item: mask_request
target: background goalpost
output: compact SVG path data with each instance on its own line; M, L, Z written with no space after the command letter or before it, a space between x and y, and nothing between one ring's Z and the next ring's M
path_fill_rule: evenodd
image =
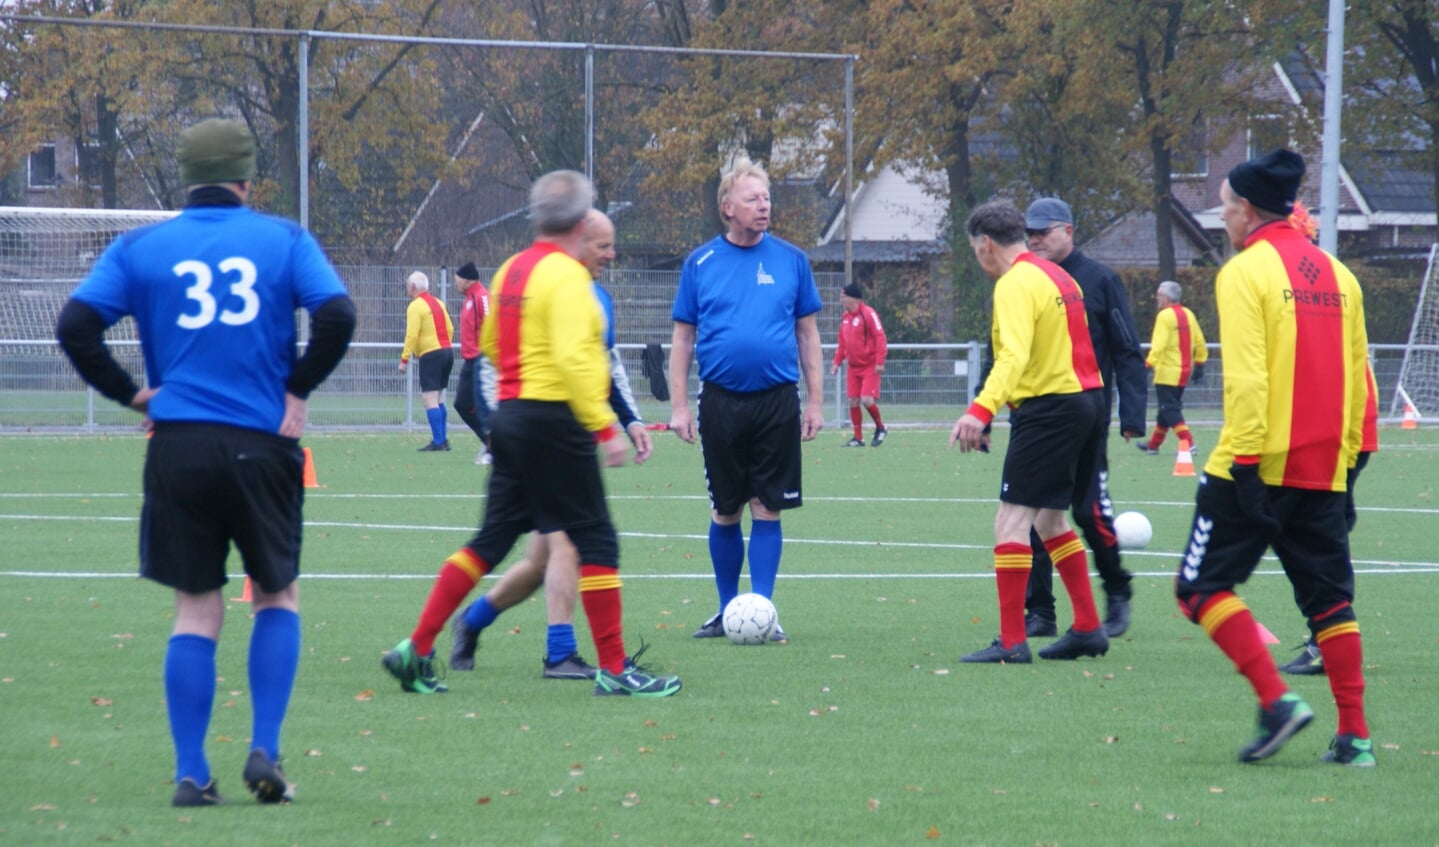
M1390 416L1399 416L1405 412L1406 395L1420 417L1432 420L1439 419L1439 278L1439 243L1431 247L1427 268L1421 284L1408 343L1405 349L1398 382L1391 405Z

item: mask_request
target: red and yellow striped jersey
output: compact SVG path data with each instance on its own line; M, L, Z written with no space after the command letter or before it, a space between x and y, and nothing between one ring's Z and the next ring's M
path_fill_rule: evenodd
M1025 251L995 283L992 328L994 365L968 412L988 422L1005 402L1016 407L1029 398L1053 394L1071 394L1102 387L1103 383L1094 354L1080 287L1060 266Z
M1156 316L1151 342L1151 348L1145 362L1154 372L1154 383L1160 385L1184 387L1188 385L1194 365L1206 363L1208 356L1205 337L1192 311L1177 303L1160 310Z
M1261 477L1267 484L1314 490L1345 491L1347 468L1353 466L1361 444L1366 396L1367 339L1361 290L1351 271L1282 220L1261 227L1249 236L1245 248L1222 268L1216 280L1216 299L1221 330L1221 354L1224 367L1224 424L1217 444L1205 467L1205 473L1227 479L1235 456L1259 456Z
M604 345L605 318L594 292L592 279L586 268L552 243L540 241L506 261L497 271L490 286L490 315L480 328L481 347L498 371L498 400L521 399L567 402L581 424L594 433L612 433L618 419L609 404L610 382L609 358Z
M453 324L444 304L430 293L426 292L412 298L406 309L406 335L401 354L401 361L407 361L413 356L420 356L436 350L450 347Z

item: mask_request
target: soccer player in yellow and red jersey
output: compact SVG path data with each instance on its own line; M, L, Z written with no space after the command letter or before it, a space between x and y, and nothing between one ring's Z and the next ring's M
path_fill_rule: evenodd
M1154 383L1159 407L1154 431L1147 443L1141 442L1138 449L1152 455L1156 454L1168 431L1172 428L1180 441L1180 451L1193 451L1194 441L1182 413L1182 396L1190 382L1202 382L1204 365L1208 357L1204 334L1192 311L1181 304L1182 288L1176 281L1164 281L1159 284L1156 296L1158 309L1152 334L1151 345L1145 364L1154 371Z
M1269 546L1276 552L1320 651L1338 712L1338 727L1324 760L1357 767L1375 765L1365 712L1361 636L1352 604L1354 579L1345 520L1346 489L1361 448L1366 397L1367 340L1361 289L1351 272L1287 222L1305 168L1301 156L1282 149L1234 167L1221 189L1222 218L1236 254L1221 270L1215 283L1224 374L1224 425L1200 481L1189 542L1174 585L1180 608L1214 641L1251 685L1259 701L1259 734L1239 752L1240 762L1254 762L1271 756L1313 719L1313 710L1284 683L1248 609L1233 589L1251 575Z
M530 214L538 235L532 246L506 261L495 274L490 288L493 313L481 329L481 347L497 368L499 407L492 418L491 435L496 454L488 485L483 522L477 533L442 566L414 631L383 657L382 663L407 692L436 693L446 690L433 671L433 641L478 580L504 559L520 536L534 530L544 536L548 550L547 571L577 571L579 591L598 657L594 694L664 698L681 689L679 678L652 675L626 656L623 640L617 536L609 514L594 444L599 442L607 466L623 465L628 446L609 403L610 367L604 340L606 322L588 270L576 258L584 246L595 189L583 174L562 169L542 176L530 190Z
M988 647L960 658L962 662L1028 663L1033 660L1027 643L1024 607L1032 554L1030 531L1036 531L1070 595L1075 623L1059 640L1038 652L1043 659L1068 659L1106 654L1109 642L1095 607L1084 546L1069 524L1065 513L1085 497L1094 477L1107 417L1099 369L1090 337L1081 288L1062 268L1027 251L1025 214L1008 202L994 201L977 207L966 222L970 243L981 268L994 279L992 337L995 359L981 392L952 429L949 445L959 444L962 451L987 450L989 439L984 430L1003 404L1011 406L1011 434L1003 469L994 554L1000 615L1000 636Z
M447 451L451 449L447 436L447 414L444 403L444 393L448 385L453 364L451 343L454 327L444 303L429 292L429 278L417 270L408 277L406 283L407 293L411 300L406 310L406 334L399 364L399 372L405 372L412 357L418 359L420 388L432 437L431 443L419 448L420 452Z

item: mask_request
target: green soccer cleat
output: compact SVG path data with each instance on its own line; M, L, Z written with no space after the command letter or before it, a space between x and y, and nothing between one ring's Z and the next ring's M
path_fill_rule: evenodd
M449 689L438 678L434 669L434 655L433 651L427 656L421 657L417 655L410 640L406 638L382 657L382 666L400 682L402 690L412 693L427 694L444 693Z
M643 644L633 657L626 658L623 673L613 674L602 668L598 669L595 678L594 696L627 696L651 698L668 697L678 692L683 684L677 676L659 676L637 663L649 647Z
M1308 725L1314 717L1313 709L1296 694L1290 692L1282 696L1271 709L1259 709L1259 735L1240 751L1239 760L1245 763L1257 762L1277 753L1288 740Z
M1332 740L1328 751L1322 757L1323 761L1352 767L1373 768L1377 763L1373 753L1372 740L1365 738L1359 738L1353 735L1344 734L1335 736Z

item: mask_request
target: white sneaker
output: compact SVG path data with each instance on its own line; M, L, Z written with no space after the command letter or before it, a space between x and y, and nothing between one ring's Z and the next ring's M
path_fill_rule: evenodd
M474 463L477 465L486 465L490 464L492 460L487 449L482 447L475 456Z

